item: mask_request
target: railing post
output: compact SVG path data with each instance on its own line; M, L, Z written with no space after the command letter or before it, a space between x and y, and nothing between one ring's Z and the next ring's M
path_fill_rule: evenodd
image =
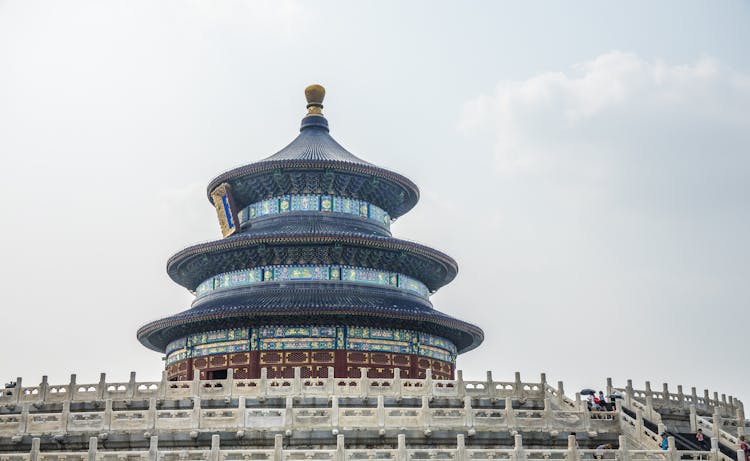
M99 382L97 388L97 395L99 399L104 399L105 397L105 393L107 392L106 387L106 373L101 372L100 375Z
M720 437L720 433L722 425L721 420L720 410L718 406L715 406L712 418L713 429L713 433L714 437Z
M697 420L697 410L695 404L690 404L689 408L690 410L690 429L693 433L697 432L698 427Z
M465 439L463 434L458 434L456 442L457 447L456 450L456 461L462 461L468 459L465 446Z
M130 375L129 382L127 388L127 394L128 398L134 398L136 387L136 372L131 370Z
M209 461L219 461L220 439L220 434L213 434L211 438L211 445L209 457Z
M148 427L152 429L156 427L157 416L157 412L156 403L157 403L156 398L153 397L149 399L149 403L147 421Z
M246 428L246 396L238 396L238 411L240 420L238 426L244 431Z
M544 406L544 427L548 429L548 430L552 428L553 424L553 415L550 398L545 397L543 402Z
M456 381L455 385L457 390L457 396L460 398L464 398L466 394L465 385L463 378L463 371L461 370L457 370L456 375Z
M105 399L104 422L104 426L106 430L111 430L112 415L113 409L113 404L112 399Z
M488 397L492 399L495 398L495 388L491 369L486 372L486 385L485 383L486 390Z
M406 449L405 438L405 434L398 434L397 444L397 461L408 461L408 454Z
M17 377L15 382L16 386L14 391L15 403L17 404L21 402L21 398L23 394L23 382L22 377Z
M293 402L293 397L287 396L285 400L285 410L284 427L287 432L291 431L294 427Z
M158 457L158 436L151 436L150 439L150 443L149 447L148 456L149 461L157 461Z
M384 400L384 396L380 395L377 398L377 406L376 410L377 414L377 424L379 429L385 429L385 413Z
M331 396L332 402L331 400L332 407L331 409L332 413L332 430L338 430L339 426L339 397L335 395Z
M427 431L430 430L432 420L429 405L429 396L424 395L426 396L422 396L421 408L420 410L422 422L421 426Z
M627 407L632 408L632 402L634 398L634 392L632 383L632 379L628 379L627 382L626 388L625 403Z
M89 439L88 452L88 461L96 461L97 451L98 446L98 441L97 437L90 437Z
M30 454L30 461L38 461L40 452L40 438L35 436L32 440Z
M612 395L613 393L613 386L612 382L613 382L611 377L607 377L606 380L606 388L607 396Z
M76 385L77 375L75 374L71 374L70 377L70 381L68 385L68 392L66 398L69 402L70 401L74 400L74 396L76 392Z
M712 437L711 438L711 452L710 456L712 460L713 461L718 461L719 459L719 442L718 433L715 432L716 436Z
M276 434L274 437L274 458L273 456L274 461L283 461L283 434Z
M336 443L336 448L335 461L345 461L346 457L345 446L345 440L343 434L338 434L336 439L337 445Z
M627 436L623 435L618 435L619 443L619 461L630 461L630 454L628 445L627 440Z
M523 384L521 380L521 375L519 371L515 371L514 381L514 385L515 391L518 396L520 396L524 395Z
M677 387L678 401L681 407L684 403L684 399L685 400L683 391L683 387L682 385L678 385Z
M200 424L201 402L201 398L197 396L193 398L193 408L191 418L191 428L196 429L200 428Z
M428 396L432 396L434 395L433 390L433 383L432 370L433 369L429 368L426 371L426 376L424 386L424 391Z
M161 374L161 380L159 392L159 397L164 400L166 399L167 387L168 389L169 384L167 372L166 370L163 370Z
M668 447L668 451L669 459L673 461L678 461L680 460L680 456L676 449L676 447L675 440L673 436L669 436L667 439Z
M697 391L695 387L691 387L691 393L692 403L696 406L698 402Z
M514 457L515 461L525 461L526 457L524 449L523 450L522 435L517 433L514 437Z
M577 392L575 395L576 410L578 411L582 411L584 405L582 403L581 394Z
M543 393L544 396L546 394L546 390L547 380L546 373L542 372L540 376L540 386Z
M402 394L401 372L400 368L396 367L398 368L394 368L393 389L395 393L395 397L397 398L401 398Z
M365 367L360 367L360 394L362 398L367 398L369 394L369 390L370 385L368 375L369 368Z
M300 395L301 389L302 389L301 378L301 367L294 367L293 370L294 370L293 395Z
M644 431L642 430L644 429L643 414L641 409L635 409L636 420L637 440L642 440Z
M577 461L580 459L577 445L576 436L572 434L568 436L568 446L566 460L569 461Z
M267 397L268 393L268 379L267 375L268 369L264 367L260 369L260 396L263 400Z
M558 404L561 408L564 403L564 397L565 399L564 392L564 388L563 381L558 381L557 384L557 396Z
M505 402L506 420L508 425L508 429L511 430L516 427L516 422L515 413L512 406L512 397L506 397Z
M663 385L662 397L665 402L670 402L670 395L668 385L669 384L665 382Z
M70 416L70 401L62 401L61 424L61 432L66 433L68 429L68 424Z
M42 381L40 385L39 397L41 401L45 401L46 399L47 394L49 385L48 384L48 378L47 374L42 376Z
M225 381L225 384L228 389L227 394L230 398L233 396L234 388L234 368L230 367L227 370L227 377Z
M470 396L464 396L464 408L466 416L465 419L466 427L470 430L472 430L474 426L474 414L472 406L472 400Z

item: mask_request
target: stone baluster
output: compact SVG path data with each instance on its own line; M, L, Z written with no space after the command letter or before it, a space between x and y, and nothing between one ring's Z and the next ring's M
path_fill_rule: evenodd
M552 428L554 424L553 417L553 413L550 400L547 396L544 399L544 425L548 430Z
M193 398L193 405L191 421L191 429L199 429L200 427L201 400L201 398L197 396Z
M331 406L332 418L332 430L339 430L339 419L340 415L339 408L339 397L334 394L331 398L331 402L332 408Z
M238 396L238 419L239 417L238 425L244 433L244 431L246 428L246 396Z
M736 460L739 461L745 461L746 459L746 457L744 451L745 450L739 449L736 452Z
M672 460L673 461L679 461L680 459L680 455L677 450L675 440L673 436L669 436L667 439L668 447L667 452L668 450L668 459Z
M663 383L662 399L666 402L664 403L669 403L671 399L670 398L670 394L669 390L668 383Z
M677 398L679 403L681 407L683 406L685 401L685 397L683 391L683 386L678 384L677 389Z
M368 367L360 367L360 394L363 399L367 399L369 395L370 388L370 384L368 376Z
M112 419L113 411L113 404L112 399L105 399L105 407L103 421L105 430L111 430Z
M612 395L613 393L613 382L611 377L607 377L606 380L606 388L607 396Z
M715 407L719 407L719 396L718 392L714 391L713 394L713 398L711 404Z
M523 384L521 380L521 376L520 372L516 371L514 375L514 391L519 397L524 395Z
M495 391L496 391L491 370L486 371L486 379L485 386L487 394L487 395L490 399L494 399L495 397Z
M234 394L234 368L230 367L227 370L227 377L225 381L225 388L226 386L225 394L231 398Z
M455 384L458 398L463 398L466 396L466 392L465 385L463 378L463 371L459 369L456 373L456 380Z
M293 369L294 373L293 384L293 395L300 395L302 387L301 376L301 367L294 367Z
M169 382L167 372L166 370L163 370L161 374L161 379L159 387L159 398L165 401L167 393L167 390L169 386Z
M697 391L696 387L691 387L691 393L692 403L695 405L699 404L698 403Z
M127 397L131 399L133 399L135 395L136 387L136 373L135 371L131 371L129 380L127 388Z
M540 375L540 388L542 392L542 396L546 396L546 392L547 380L546 373L542 372Z
M638 440L642 440L644 433L644 429L643 414L641 409L635 409L636 421L635 428L636 426L637 434L637 438Z
M148 414L146 423L149 429L155 429L156 425L157 417L157 399L153 397L149 399Z
M617 457L618 461L630 461L630 455L627 436L623 435L618 435L619 444L619 448Z
M472 406L472 399L470 396L466 396L463 398L464 402L464 408L466 416L465 417L465 424L469 431L469 435L473 435L472 432L474 432L474 414Z
M98 399L105 399L105 396L107 392L106 377L106 373L102 372L100 375L99 381L97 387L97 395Z
M718 434L715 433L715 437L711 437L711 450L710 457L711 461L717 461L720 459L719 456L719 439Z
M377 422L379 430L385 430L385 415L384 398L381 394L377 398Z
M694 433L697 432L698 427L697 418L697 412L696 405L691 403L689 407L690 411L690 431Z
M68 428L68 424L70 416L70 401L64 401L62 404L62 410L60 418L61 430L62 433L67 433Z
M704 389L704 403L707 407L711 405L710 398L709 390L708 389Z
M395 393L395 397L400 400L402 397L403 386L401 380L401 372L400 368L394 368L393 389Z
M523 447L522 438L522 434L516 434L514 437L514 453L513 457L514 461L526 461L526 455L525 451Z
M426 369L426 375L423 389L423 393L424 393L428 396L432 397L434 395L433 392L433 383L432 370L433 369L430 368Z
M563 381L558 381L557 384L557 402L560 407L562 407L564 403L564 397L565 399Z
M568 436L568 446L566 460L569 461L579 461L580 459L576 438L576 436L572 434Z
M264 366L260 371L260 392L259 396L261 401L264 401L268 394L268 379L267 375L268 371Z
M465 444L465 438L463 434L457 434L456 444L457 448L456 449L456 455L455 459L458 461L461 461L469 459L466 451Z
M632 402L634 398L634 392L632 383L632 379L628 379L627 381L626 388L625 401L625 405L630 408L632 408Z
M48 383L48 376L43 374L42 378L42 382L40 383L39 390L39 398L41 401L45 401L47 396L49 384Z
M88 450L88 461L96 461L98 445L98 438L96 437L90 437L89 439Z
M515 415L515 412L512 406L512 397L505 397L505 405L506 419L509 430L514 430L517 426Z
M285 411L284 424L287 435L291 435L291 431L293 430L294 426L293 403L293 396L287 396L285 400Z
M584 407L588 407L582 401L581 394L577 392L575 395L575 400L576 410L578 411L582 411Z
M40 443L41 441L39 437L33 437L32 440L30 454L30 461L37 461L39 460L40 450Z
M148 453L148 460L151 461L157 461L158 459L158 436L151 436L150 441Z
M722 428L721 415L719 407L714 407L714 410L712 418L713 432L713 437L719 437L721 428Z
M16 404L20 403L22 401L23 391L23 382L22 377L17 377L15 381L16 385L14 391L13 389L14 395L14 399Z
M343 434L338 434L336 440L336 446L335 461L346 461L345 439Z
M420 412L421 418L420 425L425 428L425 433L428 434L428 431L431 432L432 415L430 410L429 403L430 397L426 395L422 397Z
M283 456L283 434L276 434L274 437L274 450L273 461L283 461L284 457Z
M75 374L71 374L69 383L67 387L67 391L66 400L70 401L75 400L74 398L77 391L77 387L76 383L77 379L77 375Z
M406 448L405 439L405 434L398 434L397 443L397 458L396 456L397 461L408 461L408 453Z
M220 441L220 434L213 434L211 437L211 446L208 461L219 461Z
M23 404L21 410L20 423L18 431L18 435L22 436L25 435L27 429L30 416L29 412L29 408L28 404Z
M335 371L334 367L330 366L327 368L326 391L329 396L335 393L337 388L336 383L335 375Z
M646 381L645 385L646 389L646 396L645 401L646 405L649 409L653 408L653 392L651 388L651 385L649 381Z

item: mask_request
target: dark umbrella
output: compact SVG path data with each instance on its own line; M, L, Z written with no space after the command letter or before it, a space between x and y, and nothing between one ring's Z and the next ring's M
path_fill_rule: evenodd
M608 399L623 399L624 397L620 394L612 394L607 396Z
M582 389L580 392L581 395L595 395L596 393L597 392L591 389Z

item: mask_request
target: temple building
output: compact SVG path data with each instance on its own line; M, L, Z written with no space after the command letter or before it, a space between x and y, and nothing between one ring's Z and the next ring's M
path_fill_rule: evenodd
M301 122L300 134L286 147L266 159L225 172L210 182L207 196L216 209L224 239L185 248L168 260L167 269L172 279L196 295L190 310L147 324L138 331L138 338L145 346L165 355L169 380L225 378L230 367L237 378L258 378L263 367L270 377L292 377L294 367L301 367L303 377L326 377L330 366L336 377L359 377L361 367L369 368L369 377L392 377L396 367L405 378L424 378L429 368L434 378L453 378L457 354L476 348L483 341L482 329L433 309L429 296L457 276L457 263L436 249L391 237L390 224L415 206L420 195L417 186L402 175L376 166L350 153L332 138L322 110L325 91L321 85L310 85L305 91L308 112Z
M435 310L429 296L456 277L458 264L447 255L428 247L392 237L390 225L416 205L420 192L408 178L369 163L348 152L331 137L322 110L324 88L314 84L305 90L308 111L297 137L286 148L263 160L225 172L209 183L207 196L216 211L223 239L186 248L169 259L166 270L172 279L196 295L190 309L144 325L136 334L143 345L163 355L167 365L158 381L138 381L133 371L128 382L110 382L103 373L96 383L81 383L73 373L68 383L25 383L20 376L0 390L0 461L288 461L431 460L580 461L598 459L625 461L747 461L741 443L750 430L742 401L730 395L665 384L659 389L604 379L600 391L585 388L567 395L562 380L550 384L545 373L524 380L518 372L503 380L490 373L472 381L455 368L457 355L479 346L483 339L482 329Z

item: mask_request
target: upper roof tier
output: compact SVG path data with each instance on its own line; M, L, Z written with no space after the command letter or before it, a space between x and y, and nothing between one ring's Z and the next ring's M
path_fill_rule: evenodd
M419 190L411 180L399 174L376 166L354 155L339 144L329 133L328 122L322 114L322 102L326 91L319 85L311 85L305 89L308 113L302 121L299 135L288 145L277 153L260 161L227 171L211 181L208 187L208 199L212 201L211 193L223 183L228 183L239 208L275 196L302 194L328 194L359 199L373 204L387 211L391 218L397 218L412 209L419 199Z

